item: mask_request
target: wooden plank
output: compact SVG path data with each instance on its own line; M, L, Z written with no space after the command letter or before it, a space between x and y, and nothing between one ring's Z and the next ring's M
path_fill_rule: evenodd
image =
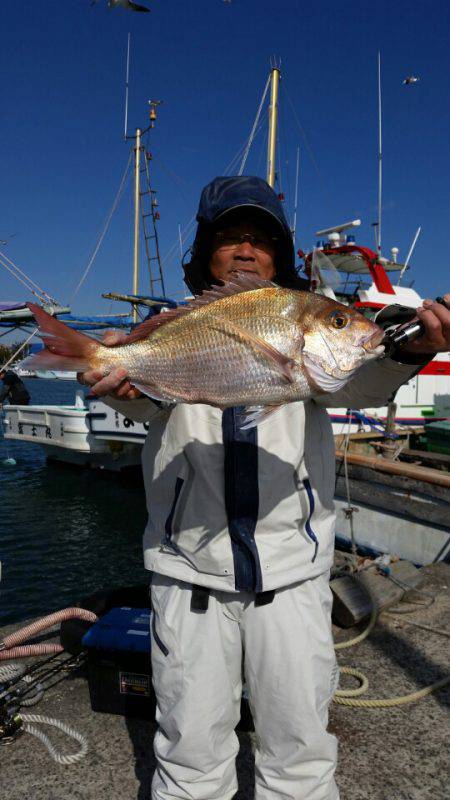
M449 502L444 502L431 496L415 495L410 487L403 489L392 487L386 483L380 484L373 481L365 481L355 480L350 477L349 481L351 504L356 505L361 504L374 510L396 515L412 521L422 522L428 526L437 525L445 529L450 530L450 497L448 498ZM336 479L335 498L346 500L346 483L344 477L340 476Z
M439 463L446 466L450 465L450 456L449 454L418 450L405 448L401 452L400 457L412 458L416 458L422 461L433 461Z
M357 464L371 467L379 471L388 473L401 475L423 481L436 484L450 488L450 475L439 470L395 461L389 461L381 457L361 455L347 452L347 462L350 464ZM336 450L336 459L344 460L344 452L340 450Z
M370 616L372 608L372 596L380 611L398 603L409 591L373 569L333 579L330 584L333 595L333 620L339 625L346 628L354 625ZM417 588L423 581L423 577L419 569L409 562L405 561L399 561L390 566L392 577L411 588Z

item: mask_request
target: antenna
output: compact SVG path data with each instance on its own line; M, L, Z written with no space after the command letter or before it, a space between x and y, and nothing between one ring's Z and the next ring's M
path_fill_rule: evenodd
M181 263L183 260L183 246L182 239L181 226L182 225L178 224L179 245L180 251L180 255Z
M297 147L296 170L295 192L294 207L294 214L292 230L292 235L295 243L296 233L297 214L298 194L299 173L300 159L300 149L301 148Z
M399 275L397 286L399 285L404 273L408 267L409 261L411 257L419 236L421 232L421 226L419 226L416 232L414 237L409 251L402 269Z
M125 110L124 133L124 138L127 139L127 134L128 112L128 103L129 81L129 74L130 52L130 33L128 33L127 49L126 72L125 95Z
M348 222L315 232L315 236L321 236L330 234L335 232L340 233L348 229L355 227L359 227L361 224L361 219L356 219Z
M378 142L379 146L378 151L378 221L376 230L377 238L377 248L378 256L381 256L381 225L382 203L382 116L381 93L381 55L378 51Z

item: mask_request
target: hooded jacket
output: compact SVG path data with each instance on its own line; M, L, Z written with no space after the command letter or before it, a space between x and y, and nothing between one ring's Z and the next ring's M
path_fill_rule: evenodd
M212 234L226 221L224 219L251 218L265 229L269 228L277 236L276 257L276 273L274 281L285 288L308 289L308 282L299 276L295 267L295 256L292 235L280 201L273 189L263 179L253 176L234 176L230 177L217 177L203 189L196 218L198 225L192 249L192 257L190 262L184 266L186 284L195 295L210 287L209 263Z
M144 538L145 567L151 571L191 583L229 592L246 591L256 593L276 589L326 573L333 563L335 517L333 501L335 478L334 440L326 407L360 408L382 406L393 392L413 374L418 367L385 359L365 365L341 391L318 399L287 404L257 426L243 431L239 426L237 408L228 408L223 411L204 404L163 406L145 398L127 402L108 398L108 405L132 419L149 422L149 431L143 451L142 460L149 516ZM198 224L191 263L185 267L187 284L196 295L209 286L208 264L211 234L226 215L246 210L274 229L280 241L276 254L276 282L290 288L307 288L295 271L292 237L279 200L266 182L254 177L215 178L203 191L197 216Z
M243 591L254 592L269 591L320 575L331 569L334 546L335 515L333 502L335 478L334 440L326 407L363 408L384 405L388 397L416 371L417 367L386 359L366 364L340 392L314 400L287 404L256 427L243 431L239 429L235 409L220 410L203 404L182 404L164 408L147 399L124 401L108 398L108 404L129 418L149 422L149 432L141 455L149 516L144 538L144 559L147 570L191 583L229 592Z

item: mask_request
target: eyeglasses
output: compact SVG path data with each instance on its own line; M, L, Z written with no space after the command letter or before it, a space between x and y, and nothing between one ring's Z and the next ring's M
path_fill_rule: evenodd
M262 250L273 249L278 241L277 237L270 237L259 234L234 234L230 232L222 232L220 231L215 233L214 237L214 241L217 247L222 248L235 248L247 241L249 243L257 250Z

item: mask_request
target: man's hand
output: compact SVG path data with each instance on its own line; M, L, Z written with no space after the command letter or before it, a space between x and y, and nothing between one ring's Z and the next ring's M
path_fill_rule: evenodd
M112 370L106 377L101 370L90 370L83 373L77 373L77 380L83 385L91 386L91 394L101 397L101 396L110 395L122 400L131 400L142 396L141 392L133 387L127 379L127 371L122 368L117 368ZM102 344L106 346L114 346L126 343L126 334L111 331L104 334L102 340Z
M424 300L422 307L417 309L417 317L423 324L425 328L425 334L419 338L401 347L400 352L405 352L411 354L421 354L443 352L450 351L450 293L442 296L448 307L431 300Z

